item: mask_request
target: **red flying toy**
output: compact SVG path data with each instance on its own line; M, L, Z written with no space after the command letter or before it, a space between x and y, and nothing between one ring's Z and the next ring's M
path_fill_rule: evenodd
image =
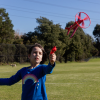
M56 46L54 46L51 51L50 54L54 53L57 49Z
M70 38L72 38L72 37L76 31L78 27L84 28L84 29L89 27L90 26L91 22L90 18L89 17L86 13L82 12L78 12L75 16L75 23L68 28L67 27L64 29L68 29L67 36L69 34L70 30L74 29L74 30ZM85 26L85 22L83 21L88 21L89 26L88 24L88 26ZM86 16L82 19L81 20L81 16L82 14ZM82 15L82 17L83 17L83 16ZM76 20L77 20L77 21L76 22Z

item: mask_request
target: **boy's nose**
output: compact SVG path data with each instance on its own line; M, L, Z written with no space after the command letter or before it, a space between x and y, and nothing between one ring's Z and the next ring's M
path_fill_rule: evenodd
M35 54L38 56L39 54L40 53Z

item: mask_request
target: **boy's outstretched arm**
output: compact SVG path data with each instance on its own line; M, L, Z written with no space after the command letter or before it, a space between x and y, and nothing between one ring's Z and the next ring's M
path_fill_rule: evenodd
M10 85L8 86L12 85L20 80L21 80L21 71L20 69L17 73L9 78L0 78L0 85Z
M49 64L48 65L44 65L43 68L43 70L44 74L48 74L52 73L53 69L55 66L56 57L55 53L51 53L53 54L49 54Z

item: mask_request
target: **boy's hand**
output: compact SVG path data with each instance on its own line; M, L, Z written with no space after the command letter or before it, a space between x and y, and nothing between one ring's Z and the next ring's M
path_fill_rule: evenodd
M49 56L50 64L53 65L56 60L56 56L55 53L51 53L53 54L49 54Z

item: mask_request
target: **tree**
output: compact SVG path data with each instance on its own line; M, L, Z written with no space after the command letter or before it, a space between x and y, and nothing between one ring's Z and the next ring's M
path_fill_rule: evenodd
M93 34L97 41L98 42L100 42L99 37L100 39L100 25L98 24L97 23L94 29Z
M12 40L14 36L13 24L11 22L10 18L8 17L8 13L5 12L7 11L3 8L0 8L0 43L12 43L13 41Z
M40 34L39 41L39 42L43 44L45 49L47 52L48 54L54 45L55 46L56 46L58 50L57 49L56 55L57 53L57 61L58 59L61 63L62 61L64 52L66 51L64 50L65 44L60 40L59 35L59 34L65 32L61 27L61 25L57 24L53 24L53 22L48 19L44 17L41 17L36 19L39 24L35 29L35 32L39 34Z
M22 39L18 36L14 36L13 44L23 44L23 39Z
M69 40L69 42L68 47L66 44L66 51L64 55L65 59L65 62L69 61L67 60L71 61L75 61L84 59L89 58L93 55L97 54L97 50L95 48L93 44L93 38L87 34L85 34L85 32L81 29L83 28L78 27L78 28L75 33L73 37ZM74 24L74 22L70 21L72 22L68 22L66 25L66 27L70 27L69 26ZM72 34L73 30L69 33L69 36ZM94 53L94 54L91 53L95 52Z
M93 31L93 34L96 39L96 44L94 45L98 50L99 51L98 56L100 56L100 25L98 24L97 23Z
M41 44L45 49L48 55L53 46L56 46L58 50L56 51L57 59L57 60L61 62L63 61L67 62L68 61L79 61L83 59L90 58L90 57L98 54L98 50L94 47L93 38L87 34L86 35L82 28L78 27L78 28L75 33L73 37L70 39L69 39L73 32L73 30L70 31L69 35L67 35L68 30L63 29L62 30L61 25L57 24L54 24L53 21L51 21L48 19L44 17L39 17L41 18L37 18L36 20L39 25L36 27L34 32L28 32L28 33L23 35L22 37L24 41L25 44L32 44L36 43L36 42ZM68 27L74 23L73 21L66 23L66 27Z
M39 38L39 34L36 32L27 32L29 33L25 33L24 36L23 34L21 38L23 39L23 44L33 44L37 42L38 42Z

